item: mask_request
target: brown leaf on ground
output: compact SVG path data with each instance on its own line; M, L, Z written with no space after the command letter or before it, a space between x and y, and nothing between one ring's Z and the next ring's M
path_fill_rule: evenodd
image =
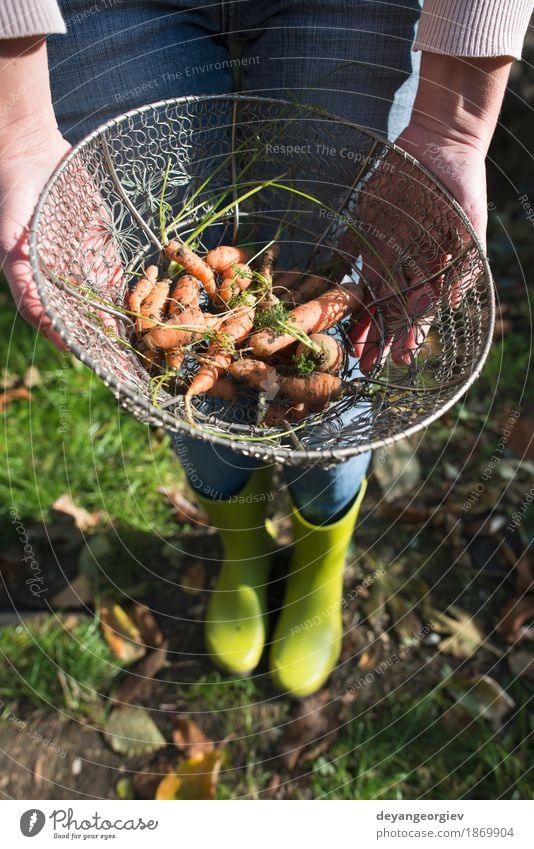
M472 616L468 613L455 606L451 605L448 609L449 615L431 608L429 612L429 621L433 621L434 631L449 635L439 643L438 649L443 652L452 654L455 658L467 658L472 656L482 647L489 650L498 655L501 652L488 642L483 632Z
M522 638L534 636L534 630L528 627L528 623L534 620L534 595L530 594L522 597L515 597L508 600L501 612L501 619L495 627L502 639L509 643L514 643Z
M206 576L204 565L200 562L196 562L187 568L180 578L180 586L183 591L190 595L198 595L204 590Z
M273 774L269 780L267 787L259 792L260 797L264 800L279 799L281 798L281 788L282 782L280 774Z
M528 553L518 554L507 540L503 540L500 548L500 552L509 567L513 573L515 581L515 588L518 595L534 592L534 571Z
M73 578L73 580L51 598L51 603L52 607L58 609L83 608L94 600L94 588L93 583L90 577L84 573L80 573Z
M146 649L139 630L123 608L112 602L103 602L100 609L100 616L102 633L113 653L117 657L126 663L130 663L144 656Z
M166 662L167 656L168 642L164 641L161 646L152 650L144 657L135 662L126 672L125 677L121 680L112 698L112 703L118 706L132 703L136 699L148 688Z
M456 701L456 708L465 712L475 719L483 718L488 720L492 728L496 731L500 729L506 715L515 707L515 703L499 683L489 676L485 675L480 675L470 678L466 678L456 673L447 681L447 689Z
M404 524L415 524L422 523L431 519L436 510L419 500L413 500L408 497L403 497L391 502L381 500L379 507L380 517L398 521Z
M163 646L164 640L163 634L153 614L147 606L139 603L135 603L127 607L127 613L130 618L139 631L143 642L149 648L156 648Z
M209 525L209 519L206 513L193 503L186 498L180 490L174 487L158 487L157 491L166 497L170 502L175 510L176 518L180 523L185 523L204 526Z
M534 417L523 415L516 420L508 440L508 445L512 452L516 457L530 460L534 460Z
M215 747L213 741L209 740L199 726L186 715L179 715L174 718L173 723L175 727L172 733L172 737L174 744L184 756L189 758L212 751Z
M526 678L534 681L534 654L525 650L519 650L508 655L508 664L511 671L515 676L525 677Z
M218 776L221 764L221 750L214 750L206 753L199 753L189 759L179 762L175 772L171 772L162 779L157 788L155 796L156 800L215 800Z
M303 700L297 705L294 719L287 722L281 744L280 760L289 771L293 771L300 760L308 760L316 757L328 748L334 736L338 733L339 723L335 706L329 703L332 694L327 690L323 690L318 694Z
M529 557L526 554L519 558L515 566L515 583L517 595L523 595L529 593L534 593L534 571Z
M24 387L20 387L14 388L7 389L0 394L0 412L4 412L7 408L15 399L28 400L32 397L30 392Z
M421 631L422 625L421 621L415 612L414 607L410 602L398 593L388 598L387 603L391 613L393 627L399 638L407 640L415 639Z
M128 706L128 707L112 710L106 721L103 731L104 738L113 751L132 757L153 752L165 747L167 743L147 710L136 706Z
M132 776L132 781L137 798L154 800L158 785L167 774L174 769L176 762L176 754L174 750L171 746L167 746L164 750L159 751L144 768Z
M421 476L421 467L414 448L408 439L403 440L379 449L373 454L373 472L383 493L383 499L388 502L394 502L411 492L418 486Z
M68 517L73 520L76 527L83 533L92 530L100 522L102 515L101 511L91 513L84 508L76 505L69 494L63 494L52 504L52 509L57 514L56 518L61 518Z

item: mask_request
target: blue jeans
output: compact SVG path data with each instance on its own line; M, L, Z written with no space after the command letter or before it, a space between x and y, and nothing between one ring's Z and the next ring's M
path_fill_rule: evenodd
M417 82L411 49L420 10L419 0L267 0L222 0L205 5L172 0L60 0L69 33L48 40L52 95L61 132L73 143L110 117L148 102L185 95L220 94L238 90L285 99L289 97L324 108L387 137L395 137L409 119ZM307 520L321 525L339 518L355 498L370 461L369 453L354 457L329 471L314 466L301 470L285 467L284 474L293 499ZM174 443L192 487L210 498L224 498L239 492L258 463L254 460L191 438L175 436Z

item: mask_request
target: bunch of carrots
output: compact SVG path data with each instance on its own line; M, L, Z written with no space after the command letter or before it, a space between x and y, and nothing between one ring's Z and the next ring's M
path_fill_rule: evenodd
M178 377L185 357L192 357L196 363L194 374L182 387L189 405L194 397L204 394L231 401L236 399L242 386L265 393L271 402L262 421L268 426L297 421L343 395L343 382L340 376L345 354L341 343L325 332L357 309L361 303L360 289L353 284L336 285L320 277L291 272L278 272L273 280L276 246L270 246L254 261L243 247L219 246L202 257L181 241L173 240L165 248L166 257L179 273L159 279L158 266L148 266L128 293L128 308L135 320L135 346L142 361L151 374L173 374Z

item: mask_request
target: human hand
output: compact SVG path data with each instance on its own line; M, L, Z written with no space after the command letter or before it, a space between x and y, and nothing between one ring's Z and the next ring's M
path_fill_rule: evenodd
M449 306L458 306L465 286L467 255L462 268L462 255L472 239L468 229L450 206L433 187L433 182L396 153L390 152L362 189L359 205L359 216L365 227L358 250L363 260L362 276L368 287L366 306L357 318L351 334L362 371L367 372L383 362L389 351L395 364L411 364L434 318L438 299L445 299ZM448 190L461 206L484 248L487 217L485 159L497 121L512 61L510 56L467 58L423 52L417 93L410 123L397 140L397 144L421 162Z
M401 156L393 152L388 154L364 187L358 207L358 218L365 223L365 242L361 249L363 265L361 275L367 290L364 302L350 331L355 356L359 357L361 371L368 374L378 362L382 363L390 353L394 364L409 365L423 342L434 317L436 303L447 285L449 304L457 307L461 300L461 275L449 270L447 277L439 272L459 256L471 240L471 235L444 198L433 187L432 181ZM407 127L396 143L426 166L459 202L484 245L487 211L484 155L476 146L439 136L414 122Z
M19 138L16 151L0 159L0 263L9 285L17 308L23 318L49 338L60 349L64 349L65 345L53 329L38 295L29 260L28 234L30 222L40 193L52 173L70 149L70 145L56 129L40 134L34 132L25 140Z

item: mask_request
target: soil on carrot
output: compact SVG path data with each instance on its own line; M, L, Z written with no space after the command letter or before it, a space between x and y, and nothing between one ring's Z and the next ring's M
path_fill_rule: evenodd
M522 274L534 261L531 223L520 198L534 196L534 181L528 153L527 101L532 92L527 73L516 67L498 129L489 155L489 249L498 292L498 317L493 347L482 376L451 412L408 443L376 452L368 491L346 569L343 602L345 636L342 657L326 688L314 697L294 703L272 689L265 659L252 677L231 679L211 667L203 646L202 621L221 555L221 545L188 491L165 434L146 428L120 411L101 382L67 355L58 353L15 317L7 291L0 291L5 466L0 470L0 503L4 519L0 528L0 747L4 760L0 789L3 798L164 798L169 791L205 798L533 798L527 777L533 756L528 712L533 676L534 567L527 548L534 531L532 503L533 420L526 401L532 396L530 299L533 284ZM272 622L279 608L290 555L288 504L281 485L269 513L280 544L269 595ZM194 757L205 759L204 778L192 777ZM131 732L132 709L141 731ZM180 780L161 785L169 774Z

